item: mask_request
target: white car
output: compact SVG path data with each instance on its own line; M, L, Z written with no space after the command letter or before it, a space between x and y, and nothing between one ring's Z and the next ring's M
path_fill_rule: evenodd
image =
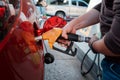
M48 2L47 0L48 4L47 8L46 13L51 16L55 16L53 15L59 16L63 18L67 18L79 16L84 14L85 13L88 6L88 2L87 4L84 0L48 0Z

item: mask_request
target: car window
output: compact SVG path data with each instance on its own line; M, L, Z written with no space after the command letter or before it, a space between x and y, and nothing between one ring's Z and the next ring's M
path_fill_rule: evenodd
M68 0L49 0L49 4L56 5L67 5L68 4Z
M79 1L78 2L78 6L82 6L87 7L88 5L83 2Z
M72 1L72 5L76 6L77 5L76 1Z

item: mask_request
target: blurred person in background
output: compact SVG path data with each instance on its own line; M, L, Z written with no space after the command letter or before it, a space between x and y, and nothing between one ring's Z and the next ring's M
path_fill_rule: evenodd
M46 17L46 9L47 5L46 0L38 0L37 5L36 3L37 9L40 11L40 15L41 13L43 18Z

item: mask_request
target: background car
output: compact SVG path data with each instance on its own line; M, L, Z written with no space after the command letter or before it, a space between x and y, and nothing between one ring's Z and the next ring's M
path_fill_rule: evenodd
M81 15L83 15L85 13L88 6L88 3L83 0L47 0L48 4L47 8L46 13L51 16L55 16L53 15L59 16L66 19L71 17L75 17Z

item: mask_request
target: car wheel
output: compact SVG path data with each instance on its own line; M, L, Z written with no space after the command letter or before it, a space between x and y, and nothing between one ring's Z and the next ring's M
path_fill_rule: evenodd
M48 64L55 62L54 61L54 56L52 54L48 53L46 53L44 59L45 63Z
M65 19L65 13L63 12L58 12L54 15L57 16L58 16Z

